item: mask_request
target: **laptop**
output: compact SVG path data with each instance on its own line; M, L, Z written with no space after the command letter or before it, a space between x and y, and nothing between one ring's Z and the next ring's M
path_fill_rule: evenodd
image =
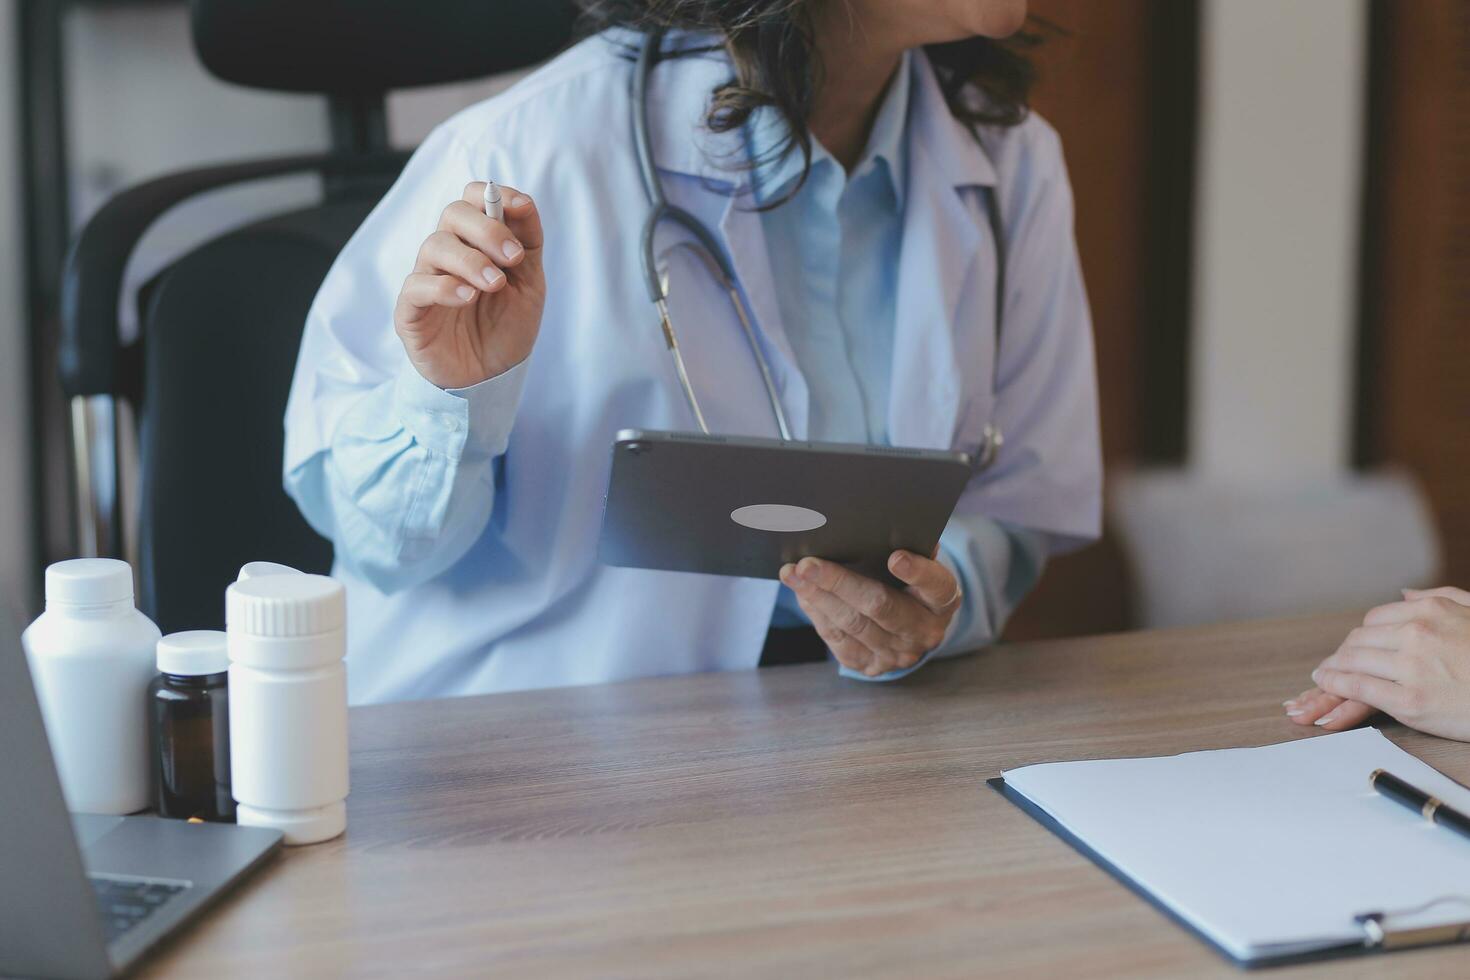
M68 815L27 664L17 634L0 618L0 832L0 975L85 980L112 977L131 967L152 948L261 863L281 845L279 831L139 816Z

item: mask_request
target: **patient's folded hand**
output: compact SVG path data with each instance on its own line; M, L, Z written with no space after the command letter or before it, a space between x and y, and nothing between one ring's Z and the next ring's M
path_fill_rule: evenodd
M1345 700L1314 687L1283 703L1288 716L1294 722L1301 725L1316 725L1328 731L1341 731L1360 725L1376 713L1375 709L1359 702Z
M1431 734L1470 741L1470 593L1453 587L1425 591L1405 590L1403 601L1371 609L1360 627L1351 631L1338 650L1311 674L1317 687L1286 703L1288 715L1299 723L1313 723L1333 732L1362 722L1379 709L1401 722Z

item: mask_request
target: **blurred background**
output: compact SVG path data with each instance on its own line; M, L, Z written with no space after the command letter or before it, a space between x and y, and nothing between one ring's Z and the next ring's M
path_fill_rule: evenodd
M1076 195L1078 240L1095 318L1108 481L1108 530L1101 544L1056 562L1008 630L1017 639L1338 609L1389 599L1401 585L1470 582L1470 41L1470 0L1032 0L1045 25L1035 106L1062 132ZM137 559L139 479L135 401L59 383L68 297L63 274L69 244L114 194L156 177L209 165L354 150L377 125L363 102L223 82L200 64L185 3L0 0L0 594L20 598L22 622L37 609L41 568L59 558L104 552ZM139 291L202 243L268 216L311 206L332 188L318 176L293 173L194 196L149 225L121 269L115 321L124 352L140 332ZM410 149L441 118L514 82L515 72L388 93L381 137L394 149ZM271 452L258 461L269 482Z

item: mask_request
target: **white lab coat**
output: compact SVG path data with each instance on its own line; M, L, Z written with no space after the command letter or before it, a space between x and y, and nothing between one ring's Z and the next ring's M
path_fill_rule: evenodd
M470 412L468 425L504 426L492 441L496 460L483 486L456 493L494 495L494 511L475 539L446 545L426 538L446 533L417 498L400 504L412 528L388 543L388 560L366 558L383 534L353 514L307 515L338 542L337 575L348 585L351 695L355 702L482 692L755 666L777 597L778 582L604 567L595 558L613 435L621 428L693 428L641 278L637 242L646 209L630 128L632 62L612 40L594 37L503 94L462 112L432 133L333 267L310 313L286 419L287 484L300 500L328 484L392 496L410 478L382 461L359 467L350 446L371 446L374 435L348 432L361 399L411 370L390 322L395 298L420 245L467 182L490 176L535 196L545 227L546 312L515 411L489 423ZM926 59L916 57L888 430L892 445L975 450L992 418L1007 437L998 465L969 486L957 508L1043 533L1056 550L1093 538L1099 533L1100 461L1092 337L1072 233L1072 202L1057 135L1036 115L1019 127L983 129L983 146L948 111ZM723 55L671 59L657 67L649 95L653 143L667 196L718 232L731 256L795 436L806 432L809 395L780 321L760 217L739 197L746 180L738 135L712 135L703 126L709 92L731 72ZM675 262L672 304L688 369L713 432L775 436L762 381L728 301L704 272ZM1008 238L1006 316L997 391L993 386L995 254L980 186L995 186ZM403 424L427 460L465 443L454 418L432 432L428 414Z

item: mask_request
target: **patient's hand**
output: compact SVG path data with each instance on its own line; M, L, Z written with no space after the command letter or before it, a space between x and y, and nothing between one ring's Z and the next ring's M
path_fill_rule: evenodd
M963 599L956 577L939 561L901 550L891 553L887 567L907 587L900 591L829 561L804 557L799 563L783 566L779 579L794 591L800 605L827 646L842 665L871 677L916 665L923 656L942 642L949 624Z
M1376 714L1376 709L1362 703L1348 700L1325 692L1314 686L1294 698L1283 703L1290 720L1301 725L1315 725L1331 732L1341 731L1360 725Z
M1366 615L1363 626L1352 631L1337 651L1312 674L1319 687L1288 703L1288 713L1301 724L1310 719L1331 731L1364 721L1375 710L1382 710L1402 722L1431 734L1470 741L1470 593L1458 589L1444 588L1426 591L1405 590L1405 601L1377 607Z

